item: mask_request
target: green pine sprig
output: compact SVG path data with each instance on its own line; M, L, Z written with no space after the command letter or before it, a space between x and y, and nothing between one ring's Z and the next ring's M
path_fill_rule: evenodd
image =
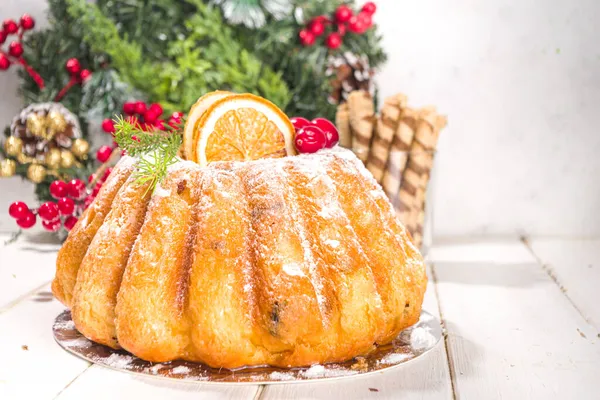
M155 131L145 131L120 116L115 121L115 140L120 148L125 151L128 155L140 157L135 173L137 183L141 185L148 185L148 190L152 192L161 181L166 177L168 167L177 162L177 155L182 143L182 136L179 127L169 129L165 131L153 130Z

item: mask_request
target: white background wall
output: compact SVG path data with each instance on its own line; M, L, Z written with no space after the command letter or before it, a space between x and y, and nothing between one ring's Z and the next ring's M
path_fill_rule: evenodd
M449 125L441 137L436 168L435 231L437 236L464 235L515 235L520 234L585 236L600 235L600 186L597 175L600 171L600 133L598 128L600 111L600 0L421 0L415 1L381 0L376 15L390 59L378 76L382 97L402 91L408 95L412 105L434 104L449 117ZM15 179L0 181L0 230L12 230L12 221L6 221L6 208L11 201L31 197L29 188ZM4 126L19 109L14 75L0 72L0 126ZM0 18L16 17L28 11L41 22L45 0L0 0Z

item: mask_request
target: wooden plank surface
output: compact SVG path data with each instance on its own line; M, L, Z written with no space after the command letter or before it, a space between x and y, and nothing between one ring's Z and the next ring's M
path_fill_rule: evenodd
M251 400L255 398L259 389L259 385L211 385L189 382L180 382L136 375L112 370L96 365L94 365L81 375L58 396L56 400L102 400L109 399L114 400L147 399L194 400L242 400L246 399Z
M396 369L371 376L360 378L318 383L266 386L260 398L269 400L290 399L342 399L346 400L357 399L427 399L435 400L452 399L452 390L445 348L443 338L435 349L422 357ZM424 302L423 308L435 315L439 316L435 289L430 279Z
M596 330L585 321L555 283L534 259L529 262L500 264L492 262L439 262L434 267L442 313L448 332L449 354L457 399L597 399L600 392L600 345Z
M549 274L554 277L561 288L585 318L589 322L600 332L600 291L598 286L600 282L600 239L571 240L557 239L534 239L527 242L535 255L546 268Z
M2 358L0 362L0 399L12 400L23 399L52 399L78 375L88 368L89 363L73 356L66 352L55 343L52 333L52 327L54 319L65 307L53 298L48 285L41 290L0 314L0 354Z
M4 244L12 235L3 232L0 236L0 312L15 304L19 299L46 284L54 277L56 253L61 245L52 235L44 234L23 235L15 243Z

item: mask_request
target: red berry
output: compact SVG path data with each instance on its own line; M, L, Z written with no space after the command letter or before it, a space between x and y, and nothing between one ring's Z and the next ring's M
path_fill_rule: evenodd
M324 148L326 144L326 136L324 132L318 127L313 125L309 125L304 127L300 129L296 135L295 140L295 145L297 150L301 153L313 153L319 150Z
M165 129L165 121L162 119L158 119L154 124L154 125L157 130L164 131ZM176 122L176 121L171 118L170 120L169 118L169 125L173 127L175 127L177 123Z
M337 32L341 35L339 36L344 36L346 34L347 28L345 24L338 24L337 28Z
M97 183L94 187L94 188L91 195L94 197L98 194L102 187L102 183Z
M93 202L95 198L95 197L90 195L85 198L84 205L84 209L87 209Z
M104 173L103 177L101 181L103 182L106 181L112 172L113 169L111 168L107 168Z
M75 202L70 198L66 197L59 199L57 204L60 214L64 216L72 215L74 211L75 206Z
M24 217L29 213L31 213L27 205L23 202L18 201L13 203L9 206L9 214L12 218L19 219Z
M318 20L313 20L309 25L309 30L313 35L318 36L322 35L325 31L325 27L324 23Z
M157 117L163 114L163 109L160 104L156 103L152 103L148 109L154 111L157 115Z
M144 117L144 121L147 123L154 123L157 119L159 115L156 111L151 108L150 109L146 111L143 115Z
M365 27L363 30L363 32L370 28L372 24L372 19L371 15L364 12L362 12L358 14L358 19L362 21Z
M45 202L40 206L38 210L38 214L42 220L47 221L52 221L56 219L59 215L59 209L56 203L52 202Z
M23 15L20 20L20 24L23 29L26 30L30 30L34 28L35 24L35 20L28 14L23 14Z
M139 101L135 103L135 113L142 115L146 112L147 108L146 104L144 102L140 101Z
M375 3L373 2L368 2L364 4L361 11L367 14L372 15L376 12L377 7Z
M10 34L14 34L18 32L18 26L16 22L14 20L10 19L6 19L3 23L3 28L7 35Z
M71 75L75 75L79 74L81 70L81 66L79 60L76 58L69 58L71 59L67 60L66 65L65 64L66 69Z
M308 120L302 117L294 117L290 120L296 131L306 126L311 125L311 122Z
M5 31L4 30L0 30L0 45L4 43L6 39L7 35Z
M334 32L330 34L326 38L325 42L326 46L331 49L336 49L340 47L342 43L342 39L339 33Z
M66 218L64 222L64 225L65 229L69 231L73 229L73 228L76 224L78 222L78 218L71 216L67 218Z
M110 146L104 145L99 148L96 154L96 157L99 162L104 163L108 161L112 153L112 150Z
M315 118L310 122L320 128L324 132L326 136L326 147L331 148L335 146L339 141L339 133L336 127L332 122L327 119L323 118Z
M351 32L356 33L363 33L366 28L363 19L360 19L356 16L352 16L349 21L348 24L348 28Z
M74 179L69 182L68 193L70 197L76 200L78 200L84 197L86 193L86 188L85 184L82 180L78 179Z
M305 46L309 46L313 45L315 41L315 37L313 33L305 29L304 29L299 32L299 37L302 45Z
M115 132L115 126L114 121L108 118L102 121L102 130L107 133L109 133L111 134Z
M35 225L36 221L36 215L31 212L29 212L21 218L17 219L16 224L20 227L24 229L26 229L30 228Z
M0 52L0 70L6 70L10 67L11 63L9 59L6 55L6 54Z
M349 21L350 19L353 15L351 8L345 5L341 5L336 9L335 14L335 18L337 22L343 23Z
M14 57L19 58L23 53L24 52L22 44L16 41L14 41L10 43L9 48L9 54Z
M96 174L92 174L88 177L87 181L88 179L88 184L91 184L94 180L96 178Z
M86 82L87 80L91 78L92 72L88 69L83 69L80 73L80 80L81 78L82 82Z
M136 103L134 102L125 102L123 105L123 112L128 115L133 115L135 112Z
M42 225L46 230L51 232L55 232L59 230L61 226L61 221L58 217L57 219L49 221L42 221Z
M65 197L68 194L69 190L69 186L66 182L58 180L51 182L49 189L50 193L53 198L58 199Z
M183 118L184 114L183 112L175 111L177 112L173 112L173 113L170 118L177 119L181 120Z

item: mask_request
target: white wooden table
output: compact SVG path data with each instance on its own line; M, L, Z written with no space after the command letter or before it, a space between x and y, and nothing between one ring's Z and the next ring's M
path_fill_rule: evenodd
M58 243L41 243L46 236L25 236L9 246L3 244L9 235L0 235L0 399L124 399L133 396L146 399L454 399L600 399L600 240L531 239L526 241L488 241L458 240L437 245L430 251L429 286L423 308L441 317L447 333L445 340L431 353L408 365L374 376L323 383L267 386L257 385L235 386L213 386L205 384L169 382L114 371L80 360L61 349L53 340L51 329L54 318L64 307L51 296L49 285L54 273L54 262Z

